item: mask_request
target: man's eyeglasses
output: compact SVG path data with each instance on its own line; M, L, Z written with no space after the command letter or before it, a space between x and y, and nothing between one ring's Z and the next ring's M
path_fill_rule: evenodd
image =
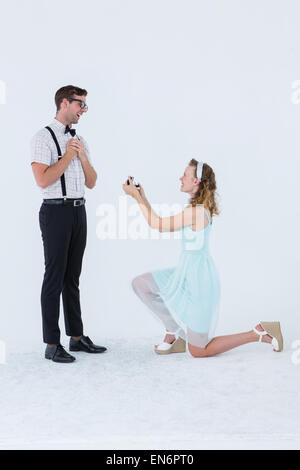
M80 107L81 109L85 109L86 111L88 110L88 106L86 104L83 100L71 98L67 98L68 101L71 102L76 101L80 103Z

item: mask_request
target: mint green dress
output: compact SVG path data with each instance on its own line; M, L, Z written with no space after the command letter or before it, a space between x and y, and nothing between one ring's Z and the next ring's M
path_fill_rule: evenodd
M182 250L178 265L172 268L162 269L152 271L151 273L160 290L160 294L166 305L177 323L186 331L189 329L196 333L207 334L209 340L213 338L219 315L220 295L220 284L219 275L213 259L209 251L209 240L212 224L207 210L204 208L209 223L202 231L193 231L189 225L182 227Z

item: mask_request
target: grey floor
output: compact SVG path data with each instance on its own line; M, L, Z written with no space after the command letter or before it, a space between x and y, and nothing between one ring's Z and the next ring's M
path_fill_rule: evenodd
M0 365L0 401L0 449L230 449L300 449L300 365L294 365L291 359L292 349L275 354L269 345L253 343L211 358L195 359L187 354L175 354L168 356L158 356L152 352L152 346L160 337L124 340L102 339L109 349L105 354L95 355L76 353L77 361L72 364L61 365L42 359L43 349L27 354L7 354L6 364Z

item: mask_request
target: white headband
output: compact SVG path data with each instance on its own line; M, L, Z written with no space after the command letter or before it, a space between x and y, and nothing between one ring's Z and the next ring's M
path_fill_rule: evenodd
M202 170L204 162L200 161L199 163L198 161L197 168L197 178L201 179L200 180L201 183L202 174Z

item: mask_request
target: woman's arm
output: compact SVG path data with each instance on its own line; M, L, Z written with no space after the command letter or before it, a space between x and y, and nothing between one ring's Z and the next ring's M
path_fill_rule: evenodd
M157 217L159 217L152 207L151 206L146 196L142 185L139 182L139 189L138 191L141 197L143 202L147 208L153 212Z
M130 184L123 184L123 188L126 194L131 195L137 202L149 226L153 229L159 230L159 232L170 232L179 231L183 226L190 225L195 225L198 221L198 217L204 214L203 208L188 206L181 212L173 216L167 217L161 217L153 210L144 193L143 188L141 188L141 192L137 189L130 179L130 177L128 177Z
M184 226L194 224L196 223L196 208L188 207L181 212L173 216L166 217L162 217L158 216L149 203L147 199L143 198L140 194L135 194L134 198L135 198L138 203L145 218L149 226L153 229L159 230L159 232L170 232L179 231Z

